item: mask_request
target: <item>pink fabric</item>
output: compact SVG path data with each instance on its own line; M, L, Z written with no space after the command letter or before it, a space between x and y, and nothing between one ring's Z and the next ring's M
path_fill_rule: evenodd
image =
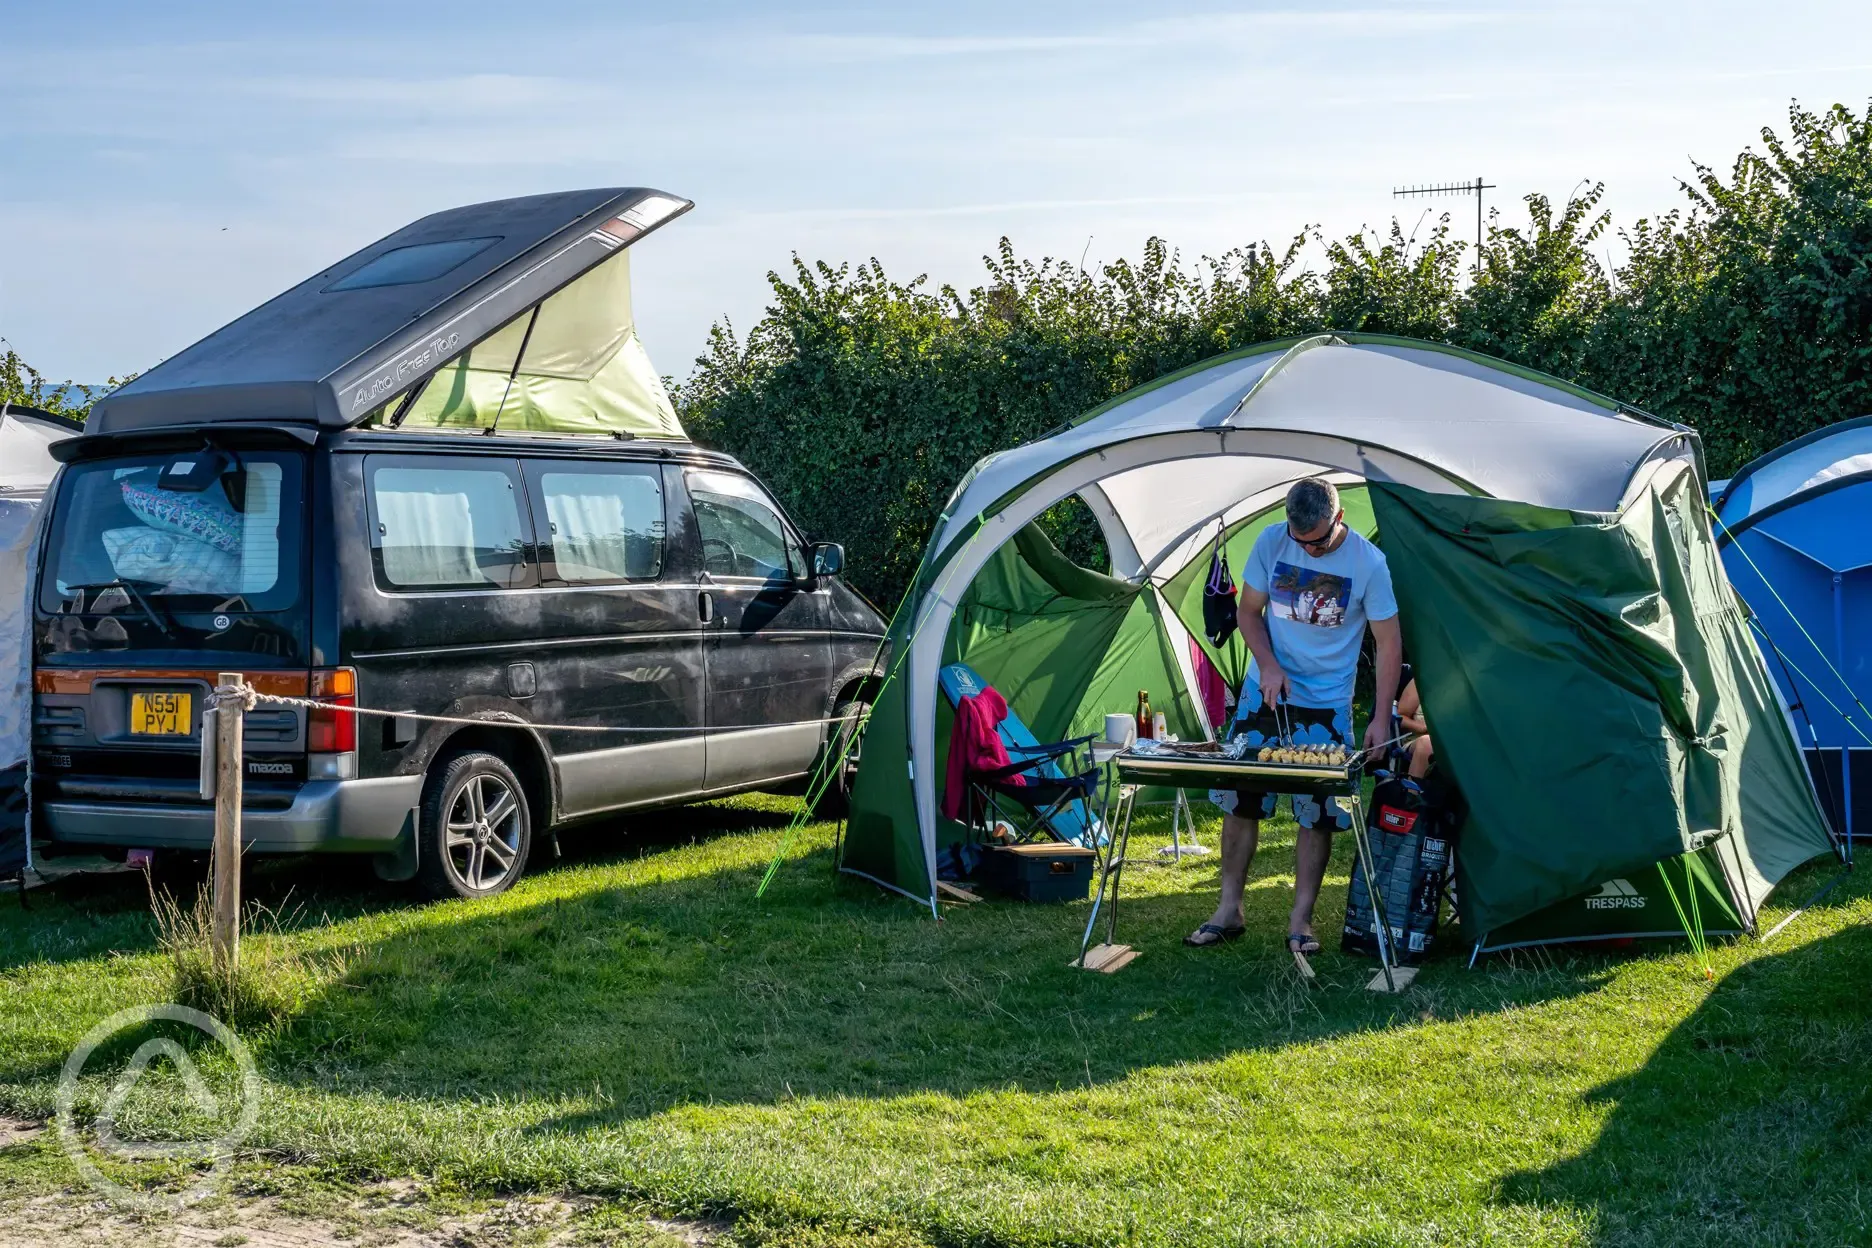
M1227 712L1227 687L1219 672L1195 637L1191 635L1188 639L1192 666L1196 681L1197 695L1205 709L1210 724L1219 732L1224 729Z
M996 729L1008 712L1007 702L997 690L989 686L977 695L962 698L956 708L949 748L942 812L945 817L954 820L962 819L966 804L969 773L1008 766L1011 761ZM1017 774L1007 778L1008 784L1025 785L1025 778Z

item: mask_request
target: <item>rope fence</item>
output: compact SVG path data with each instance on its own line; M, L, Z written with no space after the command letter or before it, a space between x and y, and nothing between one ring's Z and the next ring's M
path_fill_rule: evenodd
M245 712L254 710L259 703L375 717L480 727L498 726L547 732L566 732L639 734L654 733L691 735L711 732L750 731L769 728L812 726L846 722L855 717L849 714L801 720L742 725L637 726L615 726L543 723L524 719L433 715L349 705L311 698L261 693L244 680L231 684L217 684L209 697L214 708L233 706Z

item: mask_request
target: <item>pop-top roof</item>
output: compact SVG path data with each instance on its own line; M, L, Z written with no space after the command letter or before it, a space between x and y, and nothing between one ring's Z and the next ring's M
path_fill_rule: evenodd
M648 232L692 207L691 201L648 188L602 188L500 200L452 209L422 218L312 276L155 367L93 406L86 432L99 433L218 421L294 422L344 428Z

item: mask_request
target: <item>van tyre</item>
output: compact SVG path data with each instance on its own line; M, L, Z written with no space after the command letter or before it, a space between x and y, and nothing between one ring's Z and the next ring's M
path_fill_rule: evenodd
M507 762L494 754L477 751L454 755L434 763L426 781L420 810L422 843L416 880L423 892L435 899L491 897L507 890L523 873L531 847L531 814L522 785Z
M856 776L862 742L854 744L852 740L871 708L869 700L861 695L850 695L838 702L821 763L821 767L832 766L838 768L826 783L813 810L818 818L841 818L849 812L852 785Z

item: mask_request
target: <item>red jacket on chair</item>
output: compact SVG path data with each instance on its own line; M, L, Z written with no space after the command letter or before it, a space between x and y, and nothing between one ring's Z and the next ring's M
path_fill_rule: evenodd
M989 771L1010 765L1011 760L996 728L1007 715L1008 707L1004 697L991 686L976 695L962 698L956 708L949 748L942 812L945 817L954 820L962 819L967 802L968 775L972 772ZM1025 785L1025 778L1017 774L1004 779L1006 783Z

